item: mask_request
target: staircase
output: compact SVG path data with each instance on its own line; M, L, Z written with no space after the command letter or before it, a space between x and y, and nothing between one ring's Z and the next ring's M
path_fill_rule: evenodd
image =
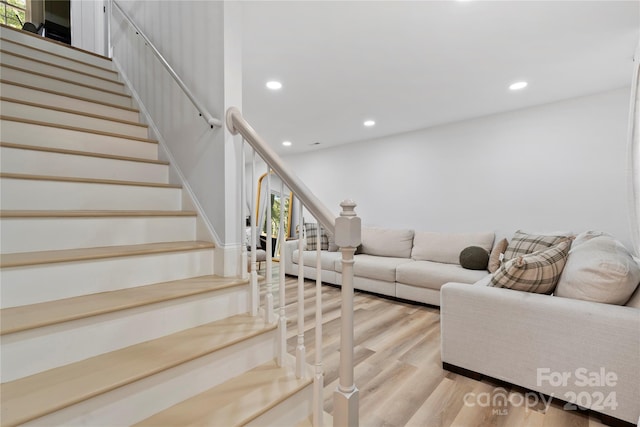
M311 410L312 379L297 379L291 368L274 363L277 327L249 314L249 287L245 280L214 275L214 243L196 239L198 213L182 208L187 198L180 186L169 182L169 163L158 160L158 142L151 139L110 60L3 26L0 30L0 197L1 257L0 261L1 425L91 425L233 426L237 425L278 426L306 424Z

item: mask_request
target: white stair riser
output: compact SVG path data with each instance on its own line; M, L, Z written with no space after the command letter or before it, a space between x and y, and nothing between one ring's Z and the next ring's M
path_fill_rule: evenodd
M142 218L130 217L126 218L12 218L0 219L0 228L3 234L0 238L2 253L12 253L98 247L195 240L196 217L150 217Z
M145 142L79 131L7 120L0 121L2 142L6 142L45 147L65 149L104 154L108 154L154 160L158 159L158 144Z
M75 60L34 49L6 40L2 40L1 45L3 50L25 56L33 57L50 64L73 69L85 73L91 74L95 76L113 80L118 80L118 74L112 70L96 66Z
M55 94L15 85L4 82L0 84L0 93L5 97L41 104L47 106L54 107L103 116L116 119L137 122L139 121L139 112L118 108L106 105Z
M84 295L129 288L163 282L213 274L214 252L212 248L202 250L123 257L63 263L56 263L22 267L4 268L0 271L0 277L2 284L0 302L3 308L32 304Z
M20 118L29 120L33 120L60 125L72 126L81 128L113 133L140 138L148 138L148 131L147 127L124 123L105 119L90 117L82 115L50 109L46 107L40 107L3 100L0 103L0 114L7 116Z
M111 104L130 108L132 105L132 101L130 97L100 90L92 87L82 86L78 85L71 81L65 81L34 74L11 68L0 66L0 73L2 79L27 85L69 94Z
M89 85L112 91L124 92L125 88L122 84L112 79L108 80L81 73L75 72L75 68L72 63L68 66L71 70L58 67L58 66L46 64L26 58L5 53L0 53L0 63L47 75L74 81L78 83Z
M88 400L25 424L25 426L40 426L63 425L67 426L130 425L143 420L158 412L205 391L263 363L273 360L275 333L272 331L258 336L155 375Z
M300 421L310 416L313 411L312 405L313 399L313 383L304 388L278 404L263 414L246 424L245 427L282 426L293 426L298 425Z
M17 173L39 175L67 177L120 180L156 183L168 183L169 171L168 165L78 155L5 147L0 147L0 158L1 170L6 173Z
M248 288L244 286L221 291L208 293L92 317L28 331L9 334L2 337L2 382L7 382L50 369L68 364L198 326L248 311ZM101 336L96 340L96 330Z
M2 209L9 210L181 210L181 189L175 188L104 184L16 179L2 178L0 183L2 187L1 202Z
M0 31L0 36L4 39L21 43L55 54L60 55L104 68L109 69L113 69L113 65L111 61L105 58L93 55L89 53L76 49L71 49L67 46L51 42L43 38L20 32L2 28ZM32 49L24 48L29 54L34 54Z

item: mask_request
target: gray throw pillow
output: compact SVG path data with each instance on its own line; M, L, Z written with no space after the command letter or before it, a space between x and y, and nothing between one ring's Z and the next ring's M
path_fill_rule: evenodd
M489 259L489 253L485 249L478 246L471 246L462 250L459 257L459 262L462 267L466 269L475 270L486 270L488 265Z

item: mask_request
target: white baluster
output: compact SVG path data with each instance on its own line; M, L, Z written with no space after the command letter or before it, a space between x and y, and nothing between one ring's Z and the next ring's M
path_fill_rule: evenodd
M240 192L240 206L239 210L241 218L238 229L240 234L239 239L241 247L241 264L239 269L240 275L243 279L246 279L248 275L247 268L247 262L246 227L246 215L247 217L246 208L246 177L245 152L244 147L245 141L243 137L240 146L241 155L240 178L240 183L241 187Z
M306 349L304 343L304 271L303 252L304 248L303 235L303 206L301 200L298 199L299 208L298 219L298 252L299 256L298 267L298 292L297 303L298 311L297 315L298 319L298 329L296 353L296 374L297 378L302 378L306 377Z
M286 240L286 235L284 227L285 202L284 191L284 184L281 179L280 194L280 217L278 238L279 258L280 258L279 269L279 326L278 324L279 337L278 365L283 367L287 348L286 338L287 332L287 323L285 307L285 253L284 247Z
M266 179L267 183L266 192L266 247L266 281L267 287L265 321L268 323L274 323L274 304L273 295L272 260L273 256L272 249L272 226L271 203L271 170L267 164L267 174Z
M256 175L255 171L256 161L256 154L255 149L252 149L251 185L251 200L250 209L251 245L251 274L250 278L251 300L251 312L252 316L257 316L260 304L259 299L259 294L257 270L257 260L256 256L257 246L257 235L256 231L258 218L256 206Z
M323 400L324 378L322 363L322 307L321 254L321 226L319 222L317 224L317 239L316 262L316 292L315 329L315 368L313 390L313 427L321 427L323 424Z
M342 297L341 318L341 340L340 353L339 384L337 389L334 393L334 427L358 426L359 420L359 392L354 382L353 349L353 275L354 253L361 240L361 222L354 210L356 204L350 200L346 200L341 203L342 211L336 220L335 233L335 242L341 248L342 256L342 280L341 293Z

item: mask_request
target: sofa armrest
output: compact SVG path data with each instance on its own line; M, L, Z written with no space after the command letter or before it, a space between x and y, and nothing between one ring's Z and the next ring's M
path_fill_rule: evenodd
M285 259L284 265L286 274L298 276L298 268L297 264L293 264L293 254L298 248L298 239L291 239L293 240L288 240L284 243ZM304 241L303 243L303 247L306 246Z
M442 362L483 374L572 402L580 398L581 405L626 421L637 422L640 412L640 308L611 305L491 287L454 283L448 283L441 288L441 328ZM608 376L616 375L605 385L583 384L585 376L602 376L603 369ZM613 393L617 407L596 404L600 397L600 392L606 397ZM567 378L562 381L553 381L559 373Z

